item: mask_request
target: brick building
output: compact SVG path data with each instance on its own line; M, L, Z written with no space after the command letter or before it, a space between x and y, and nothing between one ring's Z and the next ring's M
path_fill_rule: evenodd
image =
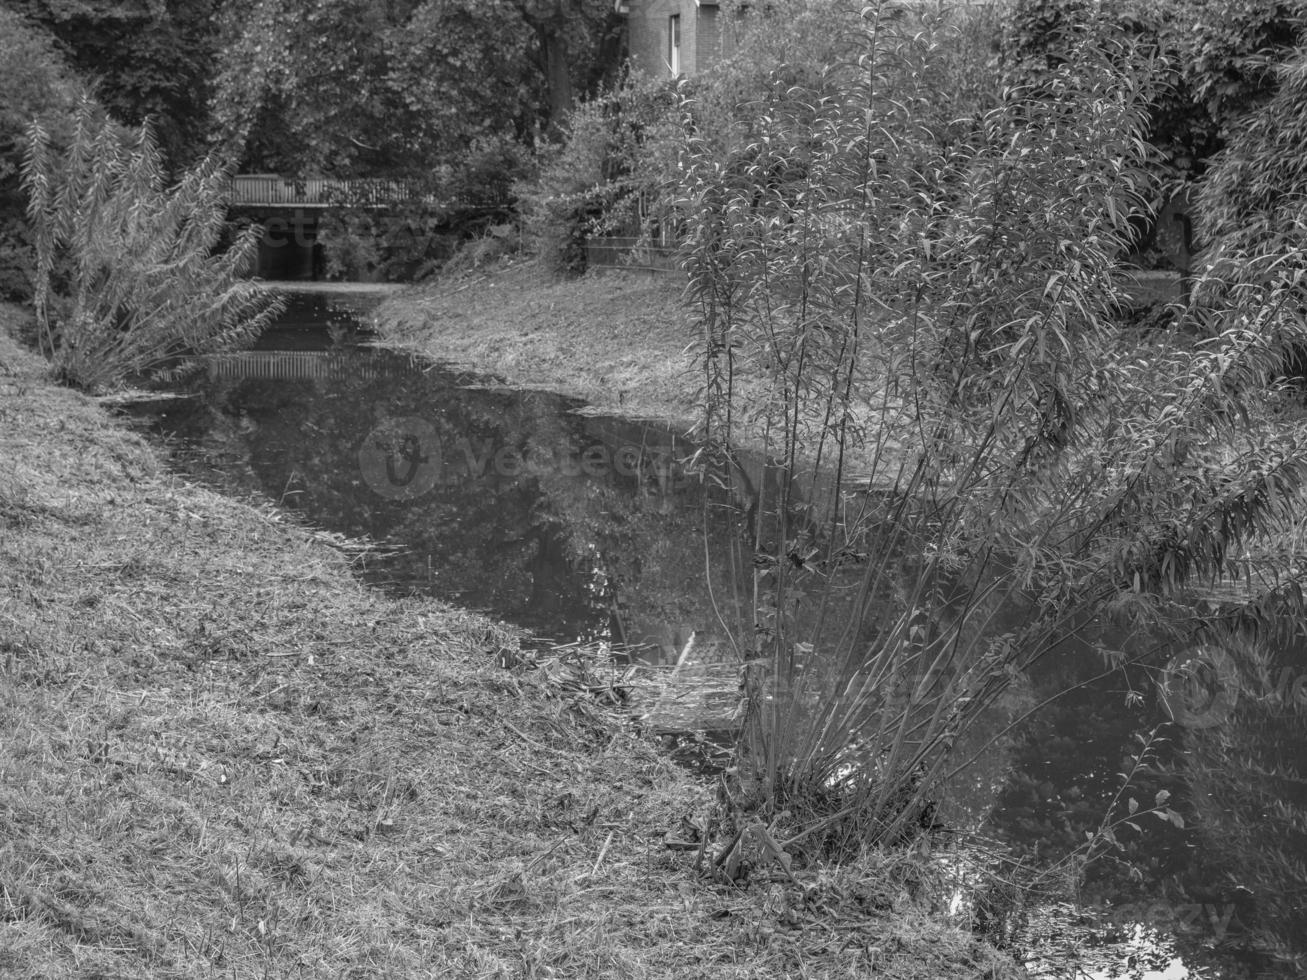
M717 0L616 0L616 10L626 16L630 59L636 69L653 77L690 76L709 68L723 55L723 40Z

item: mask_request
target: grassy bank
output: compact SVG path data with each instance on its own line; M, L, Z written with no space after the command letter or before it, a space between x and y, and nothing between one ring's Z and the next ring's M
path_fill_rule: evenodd
M902 855L877 856L837 872L800 871L792 881L761 864L747 889L714 884L694 874L694 853L666 849L664 834L708 813L711 790L675 768L553 669L505 671L494 666L494 652L518 642L509 630L433 601L384 599L357 584L343 543L287 523L272 512L184 483L161 467L149 447L88 399L46 383L42 364L8 337L21 311L0 311L0 634L0 977L788 977L980 978L1010 975L1011 961L911 901L924 871Z
M489 272L472 274L413 289L385 301L377 315L386 343L529 387L577 395L600 408L629 415L681 420L693 419L701 378L685 348L696 339L681 304L683 284L681 278L609 270L560 281L532 262L521 262Z
M605 413L671 421L688 429L702 417L702 365L696 362L697 329L683 300L684 277L605 269L567 280L545 271L536 260L524 260L485 271L460 275L390 295L377 310L377 322L384 344L482 374L494 375L513 385L577 396ZM1138 273L1129 283L1128 295L1141 307L1173 301L1179 288L1176 275L1169 273ZM863 426L896 428L895 414L912 408L878 397L850 405ZM761 419L735 418L733 441L762 450L768 443ZM734 364L736 392L754 391L758 405L764 401L766 380L741 359Z

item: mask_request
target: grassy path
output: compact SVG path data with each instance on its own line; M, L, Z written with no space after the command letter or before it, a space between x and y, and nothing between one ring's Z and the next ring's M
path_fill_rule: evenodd
M907 897L922 872L918 863L895 855L836 872L800 871L801 887L757 880L746 890L710 884L692 873L693 854L665 849L663 834L708 811L712 790L688 778L568 683L565 670L506 671L493 666L495 652L517 638L493 623L433 601L385 599L357 584L342 543L285 522L269 509L225 498L169 475L146 444L90 400L46 382L42 363L7 336L23 311L0 306L0 311L0 494L0 977L567 977L621 978L867 977L965 980L1012 975L1011 961L926 913Z

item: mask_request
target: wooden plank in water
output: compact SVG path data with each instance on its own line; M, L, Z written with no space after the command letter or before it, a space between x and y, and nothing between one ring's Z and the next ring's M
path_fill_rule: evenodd
M740 669L737 663L711 663L707 664L684 664L679 667L640 668L631 680L628 696L635 717L646 730L656 734L672 734L694 732L723 732L739 730L743 717L743 698L740 686Z

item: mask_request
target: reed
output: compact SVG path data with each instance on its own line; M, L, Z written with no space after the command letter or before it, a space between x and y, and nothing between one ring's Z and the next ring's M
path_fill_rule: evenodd
M258 228L247 228L222 248L227 233L224 199L231 178L216 156L204 160L171 185L148 123L134 131L115 124L88 99L81 100L67 146L61 149L39 122L32 123L23 174L37 255L35 299L41 347L61 380L84 390L99 391L114 387L126 379L176 368L185 357L234 349L252 340L280 309L278 298L245 278L257 248Z

